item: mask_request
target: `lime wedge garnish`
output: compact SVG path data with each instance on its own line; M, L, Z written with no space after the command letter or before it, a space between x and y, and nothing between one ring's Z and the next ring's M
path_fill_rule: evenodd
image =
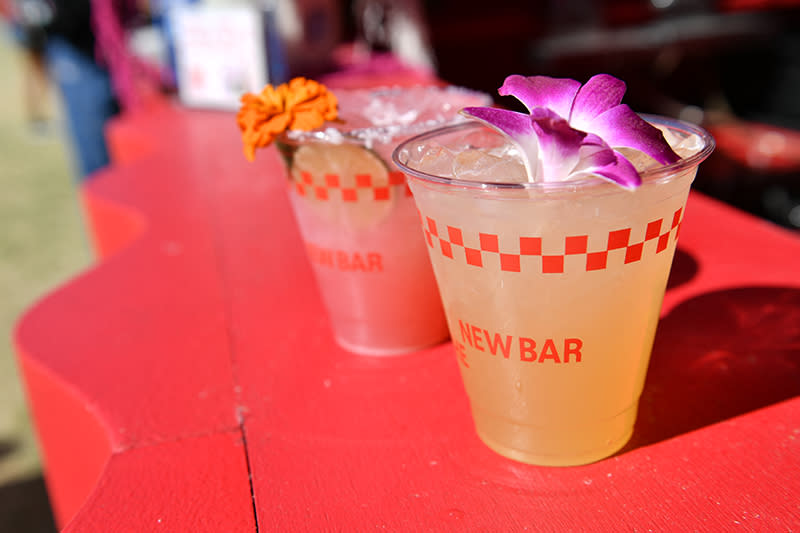
M390 183L388 170L384 162L373 152L361 146L349 144L310 143L301 145L296 151L292 160L291 177L304 198L317 214L329 221L340 223L349 228L363 229L376 224L388 214L394 204L396 192Z

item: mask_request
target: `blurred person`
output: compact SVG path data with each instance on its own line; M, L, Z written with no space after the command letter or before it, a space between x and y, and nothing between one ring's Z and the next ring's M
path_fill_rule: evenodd
M46 102L49 88L49 82L45 60L45 27L51 21L53 12L49 3L45 0L10 0L3 4L0 10L11 23L15 40L22 50L23 98L23 104L27 121L37 133L45 132L49 120L46 108Z
M267 0L261 3L274 11L275 24L279 40L279 44L284 55L285 72L279 73L276 81L287 81L289 77L299 76L315 77L333 68L333 50L341 43L343 19L340 0Z
M46 55L50 74L60 93L63 111L77 177L83 179L108 164L108 151L103 131L106 121L118 112L118 103L112 88L108 69L97 62L95 53L96 41L92 25L92 9L91 0L52 0L54 11L53 19L47 27Z
M51 77L60 90L66 124L71 144L76 176L82 180L109 163L109 155L104 132L105 123L123 109L132 109L140 105L143 90L138 80L158 79L159 75L154 69L136 60L126 47L126 28L146 20L146 7L133 0L48 0L53 7L53 18L46 28L46 57Z
M405 63L413 67L433 72L436 68L434 55L430 42L424 6L419 0L354 0L352 8L356 22L357 44L364 47L368 52L390 52Z

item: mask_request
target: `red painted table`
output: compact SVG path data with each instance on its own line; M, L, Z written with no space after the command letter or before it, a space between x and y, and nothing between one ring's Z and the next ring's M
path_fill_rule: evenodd
M800 530L800 238L695 193L690 197L633 441L615 457L583 467L549 468L517 464L488 451L474 433L451 344L400 357L379 359L351 355L334 344L289 207L276 154L266 150L254 164L245 163L232 114L188 111L166 103L144 115L120 121L110 131L117 164L85 185L85 202L101 257L95 267L46 297L21 318L15 339L39 435L48 486L58 522L68 532L209 532L389 530L393 531L744 530Z

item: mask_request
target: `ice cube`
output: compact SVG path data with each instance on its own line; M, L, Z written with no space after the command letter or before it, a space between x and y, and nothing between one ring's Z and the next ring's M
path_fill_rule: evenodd
M643 152L631 148L623 147L616 148L616 150L628 159L629 162L635 167L638 172L642 172L650 168L661 166L661 164Z
M427 145L422 145L418 146L416 151L412 151L410 155L409 167L417 169L428 174L445 177L453 177L453 160L454 156L452 152L437 142L432 141Z
M472 105L488 105L491 101L488 95L454 87L431 87L421 86L416 87L369 90L363 89L337 92L340 114L347 130L371 127L385 128L390 127L403 129L411 125L424 124L432 126L459 119L458 112L461 108Z
M704 143L701 137L697 135L691 134L686 137L675 144L671 144L673 149L677 154L683 158L689 157L700 151L703 147Z
M528 181L527 173L520 159L510 156L504 148L501 156L495 155L489 151L470 149L457 154L453 161L453 173L456 178L465 180L498 183L520 183Z
M394 101L384 98L375 98L370 101L368 105L362 108L364 115L372 125L380 127L389 126L406 126L415 122L420 115L420 111L406 102L400 101Z

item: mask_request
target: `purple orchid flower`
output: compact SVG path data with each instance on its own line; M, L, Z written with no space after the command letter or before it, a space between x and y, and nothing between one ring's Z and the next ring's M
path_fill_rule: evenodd
M600 74L591 78L582 86L575 80L540 76L526 77L518 75L510 75L498 91L500 95L513 95L528 108L529 114L488 107L467 107L462 112L466 115L478 120L508 136L519 146L531 181L562 181L587 175L598 175L631 190L642 183L636 168L615 148L626 147L641 151L663 164L671 164L679 160L659 130L645 121L621 101L626 89L625 82L606 74Z

